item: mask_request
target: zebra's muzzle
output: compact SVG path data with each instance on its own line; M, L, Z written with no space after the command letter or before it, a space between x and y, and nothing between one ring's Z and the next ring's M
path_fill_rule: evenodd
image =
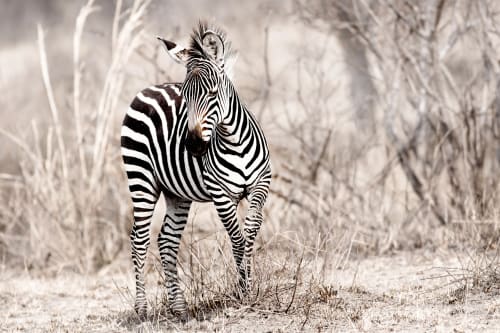
M204 140L195 132L188 131L185 143L186 148L189 153L197 157L199 157L203 155L207 152L209 144L209 142Z

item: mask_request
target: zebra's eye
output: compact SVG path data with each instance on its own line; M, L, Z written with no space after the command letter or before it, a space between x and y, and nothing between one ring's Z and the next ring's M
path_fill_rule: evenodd
M213 88L209 90L209 95L211 96L215 96L217 94L218 88L219 87L215 86Z

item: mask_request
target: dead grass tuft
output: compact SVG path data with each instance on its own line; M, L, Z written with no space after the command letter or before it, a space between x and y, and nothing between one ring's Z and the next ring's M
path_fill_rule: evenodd
M45 33L42 27L38 26L38 42L41 68L51 114L47 133L40 133L36 123L32 123L33 141L28 141L2 129L2 134L16 144L23 153L20 163L21 173L16 180L5 185L2 218L6 222L0 234L0 242L4 244L8 256L24 263L27 268L36 268L51 272L57 272L67 267L82 272L91 272L112 262L121 251L127 238L126 222L129 218L129 203L123 200L126 188L118 185L124 182L119 155L117 148L118 136L117 124L112 121L126 77L124 68L135 51L141 44L141 27L148 0L136 0L126 12L117 13L109 68L103 82L94 82L95 85L103 84L98 95L91 95L95 90L80 85L81 78L86 75L80 53L86 19L97 9L93 0L89 0L82 9L76 21L74 43L73 99L71 105L65 104L66 98L58 101L52 89L49 65L56 66L48 63L45 48ZM72 123L66 124L61 123L62 116L73 111Z
M302 330L310 323L316 324L323 319L330 323L337 318L348 319L354 323L360 320L367 305L362 304L366 301L367 293L355 288L342 290L327 282L333 277L322 275L324 263L328 258L333 259L343 254L319 251L320 255L311 255L319 250L280 239L268 242L256 252L253 288L249 294L243 297L236 293L237 276L229 246L229 242L223 230L220 238L216 233L211 239L199 240L193 239L183 245L185 251L189 251L189 255L179 263L182 273L180 278L183 284L191 318L196 320L187 324L190 327L204 327L210 323L225 317L229 323L255 314L262 318L273 316L282 316L286 318L301 318L299 326ZM168 303L163 289L163 291L154 295L149 302L152 309L149 315L150 322L162 325L178 323L168 310ZM155 258L152 264L158 287L163 288L164 278L159 259ZM132 315L125 322L131 325L137 324L137 319ZM279 251L274 241L280 244Z

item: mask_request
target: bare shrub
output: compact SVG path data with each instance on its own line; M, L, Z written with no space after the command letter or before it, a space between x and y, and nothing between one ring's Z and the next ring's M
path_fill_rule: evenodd
M181 249L186 255L179 261L181 280L189 307L190 317L197 319L188 322L184 329L199 330L207 330L222 319L222 325L244 319L253 314L259 317L278 316L285 318L298 318L292 326L302 329L332 322L346 317L354 321L359 320L366 306L362 304L366 299L354 299L355 291L332 284L333 278L328 261L337 261L344 254L331 252L327 256L321 248L307 245L290 239L276 238L260 246L256 251L255 260L254 280L252 290L246 297L236 293L238 274L235 268L228 238L224 229L201 238L190 232L183 237ZM148 321L155 327L165 325L172 327L179 325L178 318L166 310L167 297L163 288L164 274L159 258L154 258L150 263L149 269L153 271L151 283L158 282L158 287L149 294L148 300L152 310L149 314ZM130 307L124 325L133 327L141 322L133 309L133 293L126 293L125 298Z
M343 97L338 84L330 76L335 75L329 72L331 51L334 46L327 47L326 41L324 48L303 49L303 54L298 55L293 70L296 74L296 81L289 84L295 89L293 96L287 96L283 101L283 111L281 117L277 122L285 141L275 143L275 161L274 166L276 178L271 190L275 197L283 200L288 214L282 223L293 222L293 228L301 230L304 241L316 242L317 231L321 234L322 241L328 248L343 247L349 252L352 250L364 252L386 247L389 230L387 221L392 220L397 208L390 204L393 194L384 187L384 168L389 157L381 139L369 131L360 133L360 129L353 120L352 105L343 101Z
M455 219L471 217L487 218L494 212L499 185L495 170L500 166L496 148L499 137L498 129L500 122L496 103L498 79L494 73L498 71L491 63L498 63L490 49L494 42L494 16L492 3L482 2L476 4L444 1L429 1L420 7L399 9L395 4L390 10L388 19L394 23L394 32L390 40L378 42L388 51L386 42L396 46L390 49L395 53L382 56L379 69L387 83L385 96L391 96L384 101L386 135L397 154L398 161L423 209L428 209L442 225ZM467 66L472 76L466 79L460 77L460 72L452 70L453 60L448 56L473 42L477 53L469 51L469 58L459 59L461 66ZM445 29L443 21L449 25Z
M118 1L113 26L110 64L103 83L94 81L94 85L103 84L100 90L82 86L81 81L84 74L84 59L80 58L84 28L88 16L97 9L93 0L89 0L81 10L76 22L73 47L73 97L70 105L56 99L52 90L49 65L46 58L44 30L38 26L38 40L41 68L51 113L50 125L47 133L40 133L36 124L31 124L33 131L33 141L26 141L2 129L3 134L17 144L24 154L20 162L21 174L10 186L10 193L6 193L2 208L6 227L0 231L0 238L10 256L24 261L28 267L40 267L54 272L68 266L83 272L92 271L113 260L120 252L127 237L126 223L129 213L128 202L123 200L125 188L120 185L124 180L118 148L118 126L113 120L113 115L117 108L122 88L126 77L124 68L135 51L141 44L142 19L149 1L137 0L125 11L121 11L121 1ZM73 111L72 122L66 125L61 122L62 115Z
M306 23L319 29L348 30L367 52L378 98L378 126L385 131L380 136L368 138L366 147L376 147L360 151L363 157L333 168L334 164L323 156L319 169L330 170L338 176L349 170L377 169L378 173L372 173L371 188L353 182L345 184L352 189L348 202L369 202L376 198L375 203L383 207L390 201L399 208L386 210L381 215L380 227L387 229L389 242L394 238L390 235L393 224L407 231L419 225L419 233L425 238L435 221L442 225L472 221L480 223L485 245L498 237L498 210L496 206L500 185L497 174L500 167L498 149L500 121L498 100L500 81L497 51L499 46L498 9L494 1L429 0L413 3L402 1L354 1L347 6L342 2L317 1L311 4L298 1L296 8L299 15ZM384 165L376 164L368 156L375 156ZM370 145L369 142L380 142L380 146ZM316 168L309 166L308 170L316 172ZM328 183L336 184L333 177ZM339 193L338 185L332 190ZM312 151L308 148L300 151Z

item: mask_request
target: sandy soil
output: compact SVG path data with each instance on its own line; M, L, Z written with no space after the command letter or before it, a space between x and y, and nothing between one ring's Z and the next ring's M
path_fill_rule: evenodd
M371 332L382 331L449 332L500 332L500 299L498 286L486 293L480 290L463 290L456 287L460 284L445 285L450 279L446 272L464 265L456 254L420 252L415 253L401 253L391 256L366 258L350 262L347 268L330 272L325 280L325 291L330 285L334 291L325 302L314 304L304 312L289 314L247 306L226 308L204 320L193 319L184 324L166 319L162 320L157 319L141 324L135 319L131 304L132 275L124 268L111 268L94 275L86 277L74 274L62 273L53 278L31 276L27 273L4 269L0 277L0 332L125 332L210 331L247 332L334 331ZM161 289L155 281L149 281L150 294L158 293Z

